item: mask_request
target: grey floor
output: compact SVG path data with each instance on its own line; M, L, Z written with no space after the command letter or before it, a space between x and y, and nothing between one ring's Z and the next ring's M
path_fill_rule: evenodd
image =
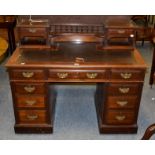
M138 125L139 126L137 134L99 134L98 128L95 108L93 96L95 89L95 85L57 85L58 93L56 107L55 119L54 124L54 134L15 134L13 129L14 123L14 118L11 95L8 77L7 73L4 67L5 62L1 63L0 68L0 139L22 139L20 140L31 139L37 140L48 139L50 140L55 139L78 139L101 140L99 139L108 140L136 140L141 138L147 126L155 122L155 101L152 100L153 97L155 97L155 86L151 89L149 85L149 76L153 50L149 43L145 43L144 47L138 46L143 57L146 61L149 67L146 74L143 92L142 95L140 110L139 112ZM154 135L151 139L155 139Z

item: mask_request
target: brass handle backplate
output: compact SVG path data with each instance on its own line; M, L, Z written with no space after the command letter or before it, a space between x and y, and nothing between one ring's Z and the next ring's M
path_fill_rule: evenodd
M119 88L119 92L120 92L124 94L128 93L130 89L131 88Z
M132 77L132 73L120 73L120 76L124 79L130 79Z
M29 32L32 33L36 33L37 30L34 28L29 28Z
M117 101L116 103L120 106L122 107L128 104L128 101Z
M98 74L96 73L87 73L86 76L90 79L95 79L96 78Z
M120 35L121 34L125 33L125 30L119 30L117 31Z
M22 72L22 76L26 78L30 78L34 76L34 72Z
M27 119L31 120L35 120L38 119L38 115L27 115L27 117L26 115Z
M64 79L68 77L68 73L57 73L57 75L60 79Z
M121 121L125 120L126 116L124 115L116 115L115 118L116 120Z
M36 100L26 100L25 102L28 106L32 106L32 105L36 104Z
M36 88L34 87L36 86L25 86L24 89L26 92L30 93L34 92Z

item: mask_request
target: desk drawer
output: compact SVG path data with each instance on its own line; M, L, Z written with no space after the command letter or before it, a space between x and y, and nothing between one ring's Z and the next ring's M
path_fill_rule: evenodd
M19 118L19 123L33 124L37 124L46 123L47 121L46 115L46 111L44 110L19 110L18 112L17 110L18 120Z
M34 27L30 27L28 28L21 28L20 31L20 36L21 38L26 36L30 36L28 37L32 36L36 36L40 37L41 36L45 36L45 38L47 34L46 29L47 28L38 28Z
M14 88L16 93L25 94L35 94L33 93L38 94L44 94L45 92L45 84L43 83L38 83L40 84L36 83L14 83Z
M105 70L97 70L99 71L96 70L94 71L84 71L79 73L81 79L92 79L90 80L97 79L106 79L107 77L107 71Z
M38 80L45 79L45 74L43 70L39 70L38 68L38 70L26 69L23 70L22 68L22 70L18 69L14 70L11 70L10 73L10 77L11 79L20 80Z
M109 124L113 125L117 125L121 124L119 125L133 124L134 122L135 115L134 111L126 110L126 111L110 110L109 110L106 115L106 123Z
M60 80L71 79L78 79L79 78L79 74L78 71L70 70L71 71L65 70L67 71L63 70L49 70L49 78L52 79Z
M17 95L16 98L16 104L18 108L45 108L45 96L43 95Z
M127 83L110 83L108 89L108 94L111 95L137 95L141 93L141 84L135 83L134 84L132 83L133 84Z
M108 33L107 31L108 35L114 35L115 37L120 36L127 36L127 37L134 34L134 30L130 29L108 29Z
M142 80L142 81L144 80L144 76L145 74L144 70L135 70L127 69L129 70L125 69L126 70L120 69L111 69L110 78L112 80L120 80L127 81L138 80Z
M115 108L113 109L118 108L124 109L127 108L135 108L137 106L138 102L138 96L108 96L107 103L107 107L110 108Z
M65 79L63 80L68 79L81 79L88 80L92 79L90 80L105 79L106 77L106 70L92 71L82 70L84 71L72 70L68 71L67 69L67 71L61 70L50 70L49 73L49 78L52 79L62 80Z

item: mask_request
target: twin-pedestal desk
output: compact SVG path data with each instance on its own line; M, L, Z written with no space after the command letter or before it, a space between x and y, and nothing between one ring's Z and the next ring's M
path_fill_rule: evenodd
M6 65L9 74L13 100L15 119L15 133L53 133L53 123L56 95L59 92L55 93L54 87L49 89L49 85L51 86L57 83L96 83L96 91L94 95L94 102L95 102L99 128L100 133L137 133L137 120L143 85L146 65L137 49L134 48L129 50L116 48L105 48L98 42L88 42L82 42L78 38L82 36L77 34L72 37L76 42L66 42L64 41L55 43L50 46L45 45L39 46L19 46L15 51L9 60ZM91 38L87 34L84 38Z

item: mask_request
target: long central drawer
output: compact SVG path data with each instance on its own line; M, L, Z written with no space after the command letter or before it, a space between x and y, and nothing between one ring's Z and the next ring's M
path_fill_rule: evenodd
M49 79L60 81L61 80L68 80L81 79L92 80L92 81L94 80L107 79L107 70L63 70L57 69L59 70L54 70L50 69L49 72L49 76L48 74Z

